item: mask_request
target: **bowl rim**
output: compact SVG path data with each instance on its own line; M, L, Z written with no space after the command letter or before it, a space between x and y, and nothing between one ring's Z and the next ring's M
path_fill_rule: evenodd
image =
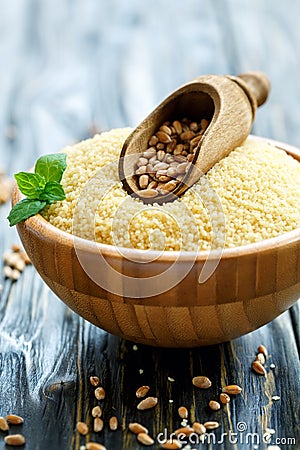
M101 243L76 236L59 229L46 220L39 213L18 224L17 228L23 226L30 231L37 235L43 234L45 238L56 241L68 247L73 247L76 240L76 248L81 251L87 252L98 253L114 258L132 257L136 261L141 260L142 262L147 252L147 257L160 262L173 262L174 260L203 262L207 260L208 256L211 258L220 256L220 250L182 251L173 251L145 250L117 247L113 245ZM239 256L259 253L268 251L300 241L300 227L293 230L265 240L235 247L223 248L221 259L224 260L235 258ZM261 142L267 143L285 151L300 162L300 149L294 146L275 140L263 137L253 135L249 135L250 138ZM12 200L13 205L21 199L21 193L16 185L13 195Z

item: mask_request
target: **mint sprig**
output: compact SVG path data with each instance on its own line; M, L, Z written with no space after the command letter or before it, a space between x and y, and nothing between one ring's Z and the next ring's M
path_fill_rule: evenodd
M60 182L67 166L66 161L66 154L62 153L45 155L38 159L35 166L34 173L30 172L18 172L15 176L20 191L27 197L16 204L9 213L8 219L11 227L22 221L36 214L43 209L46 205L66 198L64 190Z

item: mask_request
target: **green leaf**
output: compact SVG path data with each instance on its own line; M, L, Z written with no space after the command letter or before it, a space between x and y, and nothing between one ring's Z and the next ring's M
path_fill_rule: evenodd
M54 201L64 200L66 198L64 190L61 184L57 182L53 181L49 182L47 182L44 189L39 198L48 202L51 203Z
M15 205L10 212L9 216L7 218L9 221L11 227L22 221L36 214L46 206L46 202L44 201L29 199L26 198Z
M34 173L26 172L20 172L15 174L15 178L18 184L20 191L30 199L38 199L40 194L43 190L45 185L45 180L39 175Z
M62 153L58 153L56 154L51 154L45 155L39 158L36 163L35 168L35 173L39 175L44 178L46 182L54 181L59 183L65 170L67 166L66 161L66 154Z
M51 154L40 157L37 161L35 167L35 173L25 172L20 172L15 175L20 191L27 197L15 205L12 209L8 217L9 222L11 226L15 225L21 221L36 214L47 205L66 198L64 190L60 183L63 173L67 167L66 160L66 154L62 153L57 154Z

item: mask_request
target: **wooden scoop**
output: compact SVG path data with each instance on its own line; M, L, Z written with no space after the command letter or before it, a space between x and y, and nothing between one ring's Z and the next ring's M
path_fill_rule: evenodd
M243 143L249 134L253 123L257 107L261 105L266 101L270 88L270 84L266 75L260 72L249 72L237 76L227 76L209 75L201 76L182 86L172 93L145 118L134 130L125 141L121 153L119 163L119 175L125 189L130 195L140 191L135 173L137 160L148 147L148 142L151 136L156 133L163 122L176 120L185 117L197 122L204 118L210 121L209 125L203 134L196 148L192 165L183 179L172 192L165 195L159 195L154 198L141 198L147 203L164 203L175 199L182 194L197 181L204 174L218 162L225 157L235 148Z

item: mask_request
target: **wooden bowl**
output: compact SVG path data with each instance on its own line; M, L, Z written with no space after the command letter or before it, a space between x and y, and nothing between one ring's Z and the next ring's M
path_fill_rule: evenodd
M180 280L189 265L192 269L178 284L167 291L151 297L143 297L143 284L137 283L136 293L131 298L111 292L91 279L87 272L101 273L104 280L118 292L122 292L123 275L141 277L147 286L147 278L168 269L178 257L178 252L150 252L155 260L143 265L143 252L138 250L127 250L126 258L116 247L77 238L54 227L40 216L36 215L17 226L23 245L37 270L43 279L59 298L63 300L70 308L90 322L111 333L136 342L155 346L172 347L192 347L214 344L230 340L252 331L272 320L291 306L300 297L300 229L254 244L224 250L220 263L211 277L203 284L198 283L199 274L204 265L208 252L183 252L170 274ZM300 161L300 150L285 144L261 138L256 138L278 146ZM112 277L107 267L108 262L115 270L118 276ZM13 200L14 205L21 197L20 192L16 189Z

